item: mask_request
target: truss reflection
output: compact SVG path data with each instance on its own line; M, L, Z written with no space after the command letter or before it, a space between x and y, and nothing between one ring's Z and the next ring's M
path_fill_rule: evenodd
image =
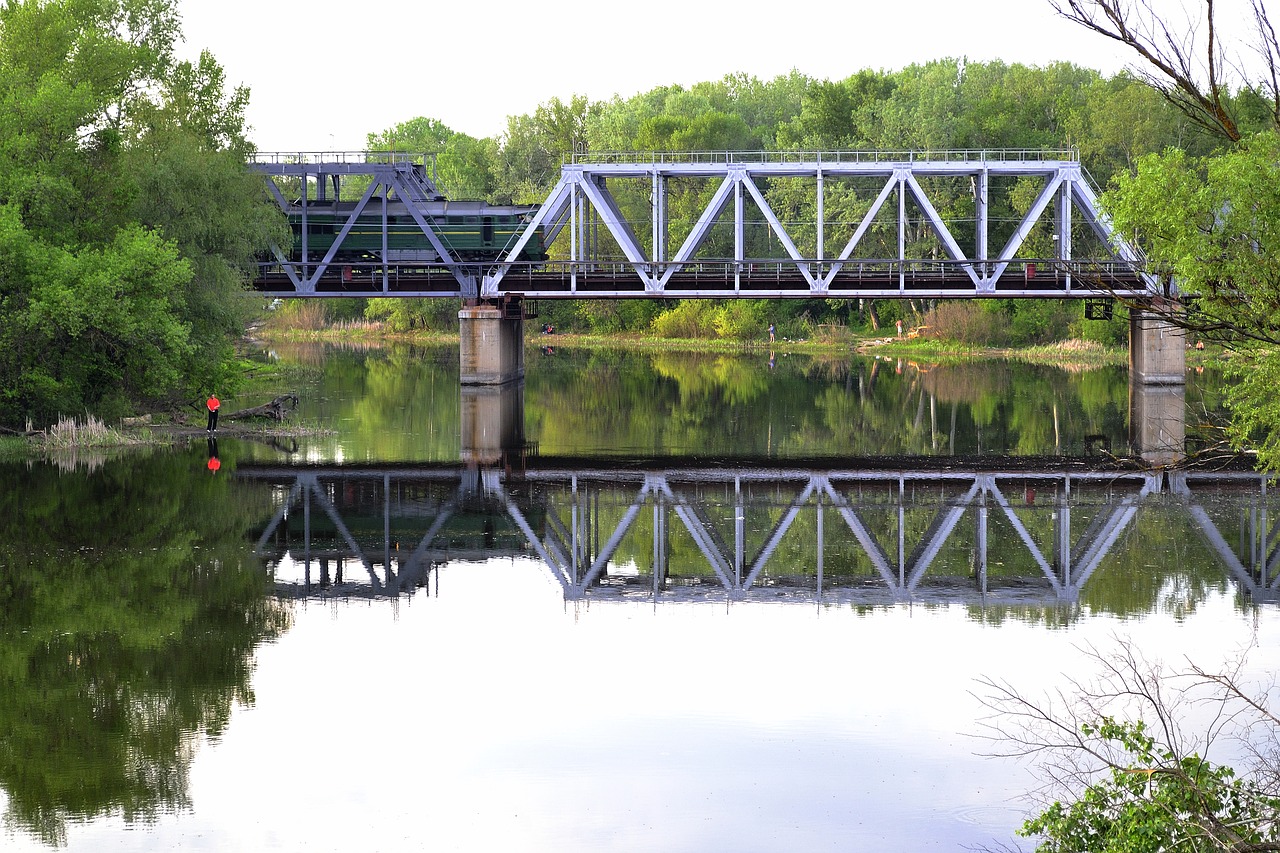
M644 470L550 468L519 473L468 466L298 468L245 466L235 475L273 484L278 508L257 536L256 548L276 572L278 594L290 596L333 595L395 596L427 586L436 568L448 562L514 557L536 559L567 599L770 600L877 605L897 602L1060 605L1077 603L1082 589L1118 549L1141 512L1152 507L1181 516L1249 600L1272 601L1280 594L1280 550L1265 476L1247 472L853 470L681 468Z

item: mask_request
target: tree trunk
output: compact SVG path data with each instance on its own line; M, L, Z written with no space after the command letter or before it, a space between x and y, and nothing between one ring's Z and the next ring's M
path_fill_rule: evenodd
M297 394L287 394L278 397L268 403L259 406L241 410L221 416L225 420L232 420L256 418L264 418L283 421L287 413L297 407L299 401Z

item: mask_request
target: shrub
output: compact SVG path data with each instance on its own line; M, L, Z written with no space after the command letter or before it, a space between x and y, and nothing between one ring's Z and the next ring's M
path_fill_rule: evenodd
M692 339L697 338L711 338L716 336L716 304L710 300L686 299L655 317L652 324L653 331L660 337Z
M758 300L733 299L718 305L715 314L715 328L719 337L734 340L743 340L759 338L768 326L767 318L770 307L768 303Z

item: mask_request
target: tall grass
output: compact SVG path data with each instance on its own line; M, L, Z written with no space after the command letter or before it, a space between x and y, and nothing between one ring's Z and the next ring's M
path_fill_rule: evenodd
M72 418L62 418L47 429L45 437L45 445L47 449L55 450L88 447L114 446L135 443L133 439L128 438L118 431L108 426L101 420L89 414L83 421Z

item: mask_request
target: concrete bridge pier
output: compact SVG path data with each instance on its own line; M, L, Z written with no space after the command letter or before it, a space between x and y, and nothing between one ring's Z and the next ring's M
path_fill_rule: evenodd
M1130 437L1133 450L1147 462L1159 466L1175 464L1185 456L1186 422L1185 383L1186 379L1186 331L1153 312L1131 308L1130 333Z
M500 306L480 305L464 307L459 311L460 329L460 383L464 386L497 386L522 380L524 375L523 330L523 307L517 300Z
M1130 369L1132 382L1150 385L1185 385L1186 359L1186 331L1156 313L1135 308L1130 312Z

